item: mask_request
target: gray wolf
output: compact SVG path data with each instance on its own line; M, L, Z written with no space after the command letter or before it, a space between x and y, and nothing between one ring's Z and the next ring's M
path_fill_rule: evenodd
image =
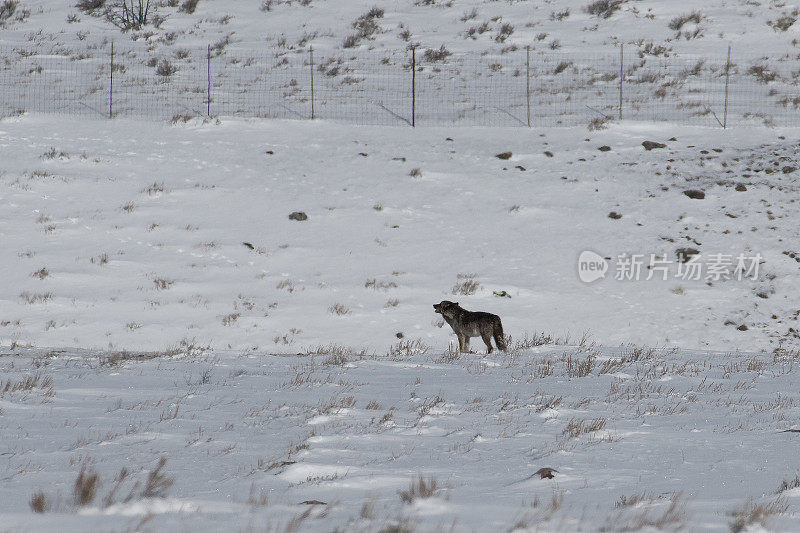
M471 312L461 307L458 302L444 301L433 305L435 312L441 314L445 320L451 327L458 338L460 352L469 352L469 338L474 337L481 337L487 346L488 353L492 353L493 349L490 339L494 338L497 348L505 352L507 348L505 341L500 317L494 314L483 312Z

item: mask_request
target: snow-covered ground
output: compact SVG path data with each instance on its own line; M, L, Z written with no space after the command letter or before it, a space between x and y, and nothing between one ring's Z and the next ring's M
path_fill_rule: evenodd
M0 361L4 381L0 398L3 457L0 516L5 531L225 530L238 531L620 531L645 530L736 531L745 526L793 531L798 520L797 433L781 431L795 427L798 412L794 364L798 352L779 356L633 347L603 348L587 345L520 347L498 356L402 350L370 356L348 352L293 356L217 351L176 356L97 355L74 350L4 353ZM557 469L552 480L534 474L541 468ZM35 495L46 512L34 513L28 506ZM82 470L84 482L75 488Z
M636 343L722 350L771 351L796 330L798 271L794 241L798 172L783 172L796 165L796 138L791 130L760 129L736 130L621 125L597 133L579 127L542 130L354 127L317 122L224 119L178 126L132 121L80 121L28 115L0 123L4 286L1 290L0 342L6 345L100 349L163 350L182 342L219 349L294 352L332 343L382 352L397 341L397 333L443 350L451 336L430 306L444 298L501 315L508 335L541 332L576 339L587 333L604 345ZM678 276L677 249L696 248L708 270L715 254L763 258L755 279L688 279ZM578 255L589 249L613 260L605 279L588 285L578 278ZM621 254L641 255L644 260L640 281L616 281ZM650 253L671 261L666 282L660 272L647 281ZM666 143L667 148L644 150L645 139ZM702 201L682 194L691 188L706 192ZM294 211L306 212L308 221L290 220ZM494 156L511 151L508 161Z
M794 384L797 266L792 241L797 206L796 163L796 137L791 129L716 130L622 123L607 130L359 127L328 123L226 119L175 125L130 121L88 121L28 115L0 122L3 261L0 406L3 446L2 523L13 530L87 529L250 528L377 530L392 524L412 528L583 530L652 527L726 530L753 497L742 521L760 521L761 507L781 511L763 522L786 531L796 518L795 489L776 493L784 479L792 487L797 469L792 451L797 411ZM430 305L445 298L501 315L513 349L507 355L453 355L454 336ZM707 270L714 254L762 256L755 279L680 279L676 249L696 247ZM609 258L606 278L588 284L579 280L578 255L587 249ZM72 488L82 468L99 475L95 498L77 506ZM640 280L615 280L623 254L643 255ZM667 255L669 279L647 279L649 254ZM420 475L438 485L430 497L403 494ZM172 486L144 490L161 457ZM28 503L41 490L48 512L33 514ZM551 481L529 477L542 466L559 470ZM684 190L703 190L705 199L689 199ZM307 213L307 221L290 220L294 211ZM644 140L667 144L648 152ZM114 488L121 468L129 474Z

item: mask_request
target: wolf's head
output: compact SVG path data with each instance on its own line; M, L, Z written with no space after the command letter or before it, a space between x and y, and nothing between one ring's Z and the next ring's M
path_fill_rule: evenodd
M456 311L459 307L458 302L442 301L437 304L433 304L434 312L441 314L446 317L451 318L455 315Z

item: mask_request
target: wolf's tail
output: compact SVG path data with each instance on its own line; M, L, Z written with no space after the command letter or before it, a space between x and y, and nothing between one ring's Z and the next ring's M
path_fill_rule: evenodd
M493 331L494 339L497 346L499 350L503 351L507 351L507 346L505 340L501 321L499 317L497 317L494 324Z

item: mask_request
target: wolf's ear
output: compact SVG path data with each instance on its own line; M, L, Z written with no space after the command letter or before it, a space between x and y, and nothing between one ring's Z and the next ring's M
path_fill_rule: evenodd
M454 305L457 306L459 305L459 302L454 302Z

